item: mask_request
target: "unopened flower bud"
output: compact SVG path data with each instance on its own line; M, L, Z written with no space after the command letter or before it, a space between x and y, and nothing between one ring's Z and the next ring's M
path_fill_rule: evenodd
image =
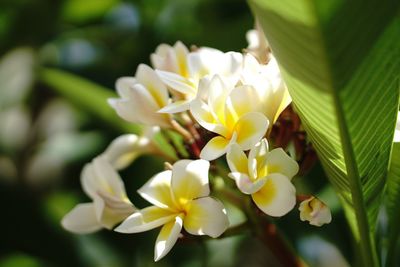
M310 224L316 226L322 226L323 224L327 224L331 222L332 218L331 213L329 207L322 202L322 201L317 198L313 196L311 196L311 197L301 202L299 207L300 215L300 219L303 221L309 221Z

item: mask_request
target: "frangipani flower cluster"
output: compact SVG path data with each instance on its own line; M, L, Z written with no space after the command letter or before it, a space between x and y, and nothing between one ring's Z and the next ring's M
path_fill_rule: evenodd
M278 65L264 40L256 40L252 33L252 42L244 53L224 52L212 48L202 47L189 50L181 41L172 46L161 44L151 56L152 67L144 64L139 65L134 77L124 77L117 80L116 87L119 97L108 100L110 105L122 119L130 123L142 124L146 129L143 135L127 134L115 139L106 150L83 169L81 180L83 189L94 202L78 205L64 217L62 224L66 229L76 233L89 233L103 228L112 229L121 233L137 233L161 227L155 246L155 262L167 254L180 237L187 235L206 235L212 238L217 238L230 229L231 223L224 203L230 201L223 192L217 192L222 199L213 198L213 189L223 191L234 180L236 185L235 192L235 204L249 197L255 204L253 208L273 217L280 217L291 211L296 204L296 189L292 182L299 170L299 164L282 148L269 146L275 142L269 139L270 134L280 114L292 101L281 77ZM141 154L151 154L166 157L165 170L160 170L138 190L138 194L153 205L145 208L136 208L127 197L124 184L117 171L128 167ZM317 211L306 209L304 202L300 205L301 219L318 226L328 222L329 209L325 206L312 205ZM164 153L154 138L156 134L162 137L176 153L172 158ZM224 186L213 187L213 179L218 177L225 180ZM173 137L172 132L179 134L181 139Z

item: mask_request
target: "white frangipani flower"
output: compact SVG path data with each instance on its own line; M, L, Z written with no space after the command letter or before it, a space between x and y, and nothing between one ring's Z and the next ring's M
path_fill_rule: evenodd
M125 168L137 158L141 155L148 153L158 153L159 149L152 141L154 134L159 131L159 127L147 127L143 135L139 136L135 134L128 134L122 135L112 141L110 145L106 149L103 154L115 169L120 170Z
M237 143L242 150L248 150L258 142L266 133L269 123L268 119L261 113L254 109L259 101L258 96L253 87L249 86L245 86L233 87L227 84L220 76L216 75L209 79L202 79L199 88L199 96L190 104L190 110L193 116L202 127L219 135L211 139L202 150L200 156L202 159L211 160L215 159L225 154L231 144Z
M270 50L268 42L260 25L257 20L255 25L255 29L249 30L246 34L246 39L248 43L248 46L245 51L251 54L262 64L266 64L269 60L270 54Z
M183 56L178 57L177 52L175 58L179 58L180 61L179 65L183 68L170 68L166 71L162 69L155 70L165 84L169 87L176 98L174 102L160 110L160 112L167 113L175 113L184 111L189 109L190 103L197 97L199 81L206 76L217 74L224 77L234 85L238 81L242 63L242 54L234 52L230 52L224 53L218 50L206 47L202 47L197 50L186 55L185 61L183 60Z
M332 219L331 213L329 207L325 205L322 201L317 198L313 196L311 196L311 197L301 202L299 208L301 221L309 221L310 225L319 226L330 223Z
M108 161L103 157L96 157L92 163L86 165L83 170L81 176L81 180L82 186L85 192L94 202L79 204L67 214L64 217L61 223L63 227L69 231L76 233L90 233L103 228L111 229L116 224L122 221L134 212L136 209L127 197L124 184L117 172L112 167Z
M394 142L400 142L400 111L399 111L397 116L397 120L395 130L394 138Z
M299 171L298 163L291 158L280 148L268 151L268 144L266 139L263 139L250 150L248 158L239 146L233 144L228 151L227 156L227 160L230 170L229 177L235 180L237 186L241 192L251 195L254 202L263 212L271 216L282 216L289 212L295 205L296 201L295 188L291 182L291 178Z
M229 224L225 208L221 202L209 196L210 191L208 181L208 176L209 162L204 160L181 160L172 165L172 170L168 170L157 174L153 177L138 191L141 196L154 205L140 210L129 217L119 226L114 230L123 233L135 233L150 230L163 225L163 226L157 238L155 249L155 261L158 261L168 253L176 242L180 234L182 227L189 233L195 235L208 235L215 238L221 235L227 228Z
M115 99L109 99L109 103L116 111L118 115L129 122L145 124L151 126L159 126L165 128L171 127L170 122L171 118L169 114L158 113L159 110L168 104L169 98L168 91L166 87L155 72L148 65L140 64L134 77L123 77L118 79L116 83L117 92L121 98Z
M251 54L245 54L243 62L243 69L241 79L242 84L253 86L256 90L260 100L257 108L270 120L271 126L276 121L280 114L292 101L286 86L282 78L276 59L272 55L267 65L260 64Z

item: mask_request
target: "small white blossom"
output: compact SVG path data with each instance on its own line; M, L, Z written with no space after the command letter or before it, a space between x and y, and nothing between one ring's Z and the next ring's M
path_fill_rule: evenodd
M215 238L221 235L227 228L229 224L225 209L221 202L209 196L210 192L208 178L209 162L202 160L183 160L176 162L171 169L157 174L153 177L138 191L141 196L154 205L140 210L129 217L119 226L114 230L123 233L135 233L147 231L162 226L161 230L157 238L155 249L155 261L159 260L163 257L170 251L177 240L183 227L189 233L195 235L208 235Z
M300 219L303 221L309 221L310 225L319 226L330 223L332 219L331 213L329 207L325 205L322 201L317 198L313 196L311 196L311 197L301 202L299 207L300 215Z
M135 208L127 197L123 182L118 174L104 157L96 157L92 163L86 165L83 170L81 176L81 180L82 186L85 192L94 202L79 204L67 214L63 217L62 226L66 229L75 233L90 233L103 228L111 229L116 224L122 221L134 212Z
M224 53L216 49L206 47L202 47L194 51L189 53L187 48L182 43L178 42L173 47L163 44L158 47L155 54L152 55L152 61L157 73L162 80L171 90L171 92L174 97L174 101L159 111L165 113L175 113L184 111L189 109L189 105L197 97L199 81L206 76L217 74L229 79L234 84L238 81L240 72L242 65L242 54L234 52L230 52Z
M261 113L255 109L259 100L254 88L250 86L243 86L233 87L219 76L215 75L210 79L202 79L199 88L199 95L208 97L198 97L190 104L190 110L193 116L202 127L219 135L211 139L201 151L200 157L207 160L213 160L225 154L231 144L237 143L242 150L248 150L258 142L266 133L269 123L268 119Z
M270 120L271 124L270 127L276 121L280 114L292 101L286 86L282 78L276 59L272 55L267 65L260 64L251 54L245 54L243 62L243 68L241 78L242 84L251 86L255 88L258 95L259 101L253 105L257 105L257 109L261 112Z
M265 213L271 216L282 216L292 210L296 202L295 188L290 180L299 170L298 163L291 158L280 148L268 151L268 144L265 138L250 150L248 158L244 152L236 145L232 145L227 154L227 160L230 170L229 177L235 180L236 184L240 191L246 194L250 194L255 204Z

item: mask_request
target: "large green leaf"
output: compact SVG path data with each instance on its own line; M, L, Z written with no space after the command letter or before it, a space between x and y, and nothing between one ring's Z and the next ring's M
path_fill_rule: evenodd
M389 236L388 251L387 262L386 266L396 266L395 261L400 259L398 254L396 254L396 245L398 241L400 234L400 214L399 210L400 202L400 142L398 143L394 143L393 148L390 167L388 173L386 207L389 220L388 238Z
M379 261L375 248L374 231L385 184L398 105L399 93L398 73L400 68L400 49L399 19L396 15L399 9L400 1L390 0L341 1L337 0L249 0L252 9L260 21L273 51L277 58L295 106L316 149L326 172L337 192L339 193L363 260L363 266L379 266Z

